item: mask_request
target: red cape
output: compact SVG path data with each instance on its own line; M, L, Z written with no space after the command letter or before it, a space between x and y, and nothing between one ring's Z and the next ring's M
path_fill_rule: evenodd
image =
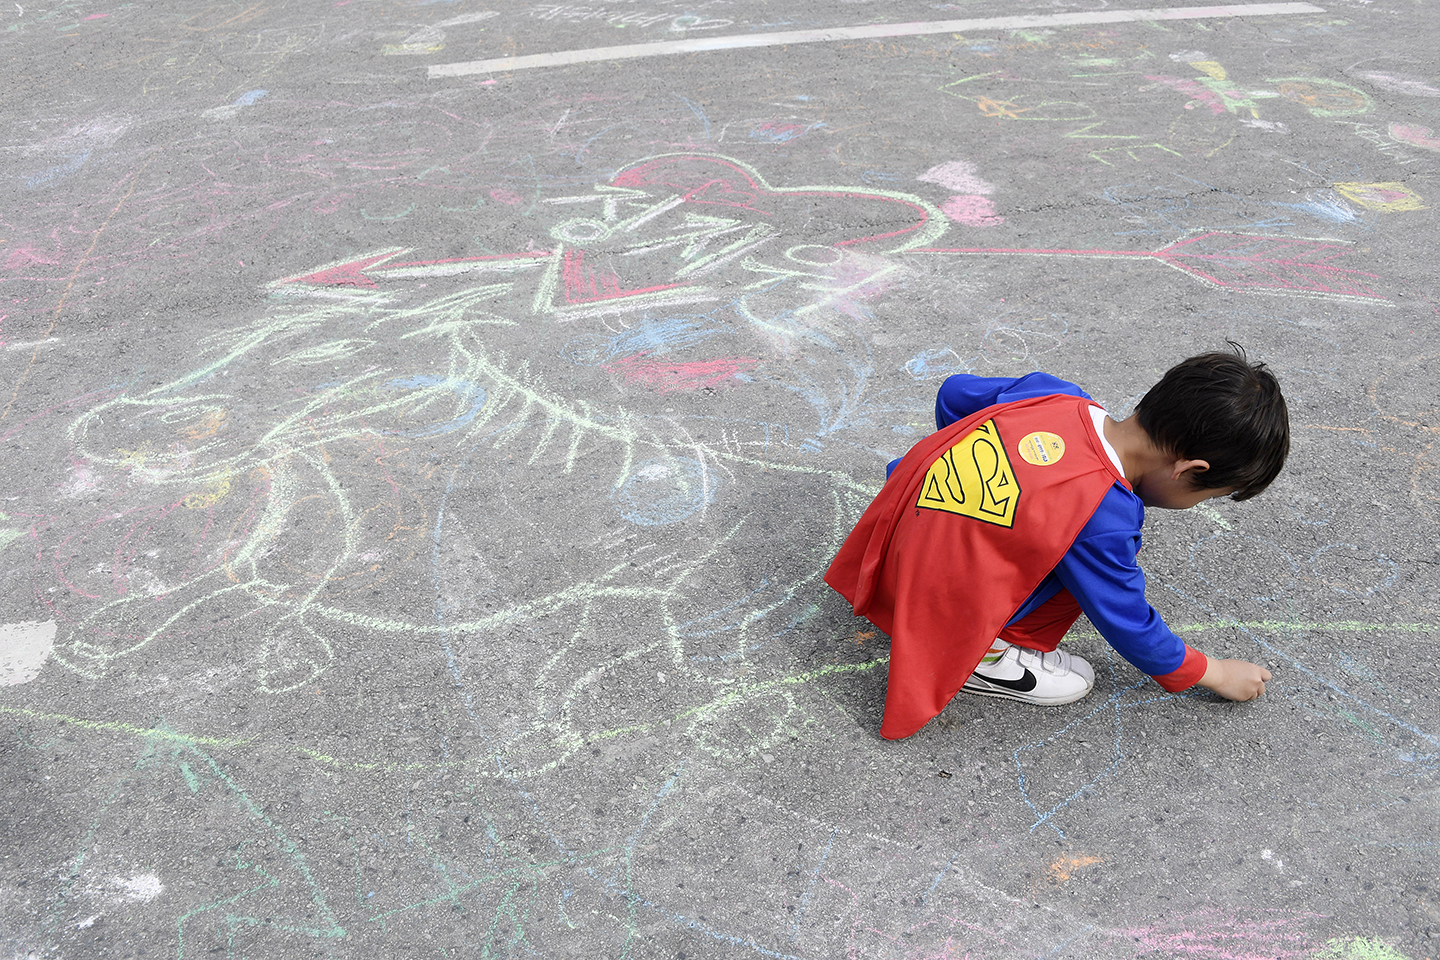
M825 581L850 601L856 615L863 615L892 638L882 737L907 738L940 712L968 678L1008 620L1059 562L1113 483L1125 482L1097 438L1089 410L1094 402L1063 394L992 406L927 437L907 453L847 539L825 575Z

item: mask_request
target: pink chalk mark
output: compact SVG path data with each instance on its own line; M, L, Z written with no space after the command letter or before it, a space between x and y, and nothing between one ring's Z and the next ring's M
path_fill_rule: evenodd
M976 174L975 165L969 161L957 160L934 166L916 178L920 182L934 183L944 187L958 194L972 194L987 195L994 190L994 186L982 179Z
M1335 266L1330 262L1351 252L1349 246L1291 238L1263 237L1214 231L1174 243L1158 250L1145 252L1096 249L1037 248L918 248L912 253L1008 254L1153 259L1218 286L1233 289L1279 290L1378 299L1387 299L1373 288L1378 275Z
M983 227L996 226L1004 223L1005 218L996 214L995 206L989 198L977 195L958 195L951 197L941 205L941 210L954 221L970 226Z
M517 205L523 202L523 198L519 194L504 188L495 188L488 192L490 197L498 202L510 205Z
M378 285L363 273L366 268L395 256L399 251L391 251L385 253L359 259L294 278L285 282L301 283L329 286L350 286L372 288Z
M1428 150L1440 151L1440 137L1436 137L1428 127L1414 126L1391 123L1388 128L1391 137L1409 144Z
M739 357L719 358L701 361L668 362L648 359L648 354L640 353L605 364L604 369L618 373L630 384L648 388L662 394L711 388L733 387L738 383L736 375L760 362L755 358Z
M106 13L96 13L83 18L86 22L87 21L103 18L110 16L110 14Z
M1247 920L1207 910L1168 922L1116 930L1126 941L1138 944L1142 953L1152 953L1170 957L1188 957L1197 960L1296 960L1313 957L1320 946L1304 929L1309 922L1321 918L1318 914L1304 913L1285 915L1278 911L1267 911L1271 916Z
M567 302L574 304L609 300L670 289L685 285L679 283L627 289L623 288L618 274L607 268L596 269L586 262L584 249L571 249L564 252L562 275L565 285Z
M782 199L790 197L833 197L849 201L872 200L907 207L912 211L913 219L908 225L895 230L840 241L831 245L841 247L886 240L919 230L929 221L929 213L922 205L890 196L849 191L773 188L734 163L718 157L682 156L651 160L623 171L611 181L614 186L640 189L658 187L683 195L688 202L744 209L765 216L774 216Z
M1158 75L1146 75L1146 79L1154 81L1191 97L1192 101L1186 104L1186 109L1192 109L1195 103L1199 103L1209 108L1212 114L1217 116L1226 112L1230 109L1222 97L1195 80ZM1236 96L1243 96L1237 91L1229 91Z
M6 269L12 271L31 264L56 265L60 262L58 256L49 256L33 248L21 247L10 252L6 259Z

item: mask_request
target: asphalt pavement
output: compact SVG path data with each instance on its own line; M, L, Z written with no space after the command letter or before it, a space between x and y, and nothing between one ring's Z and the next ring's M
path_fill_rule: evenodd
M1440 396L1433 371L1440 352L1440 27L1429 4L1399 0L1250 4L729 0L482 4L476 0L158 3L45 0L0 8L0 958L162 957L1099 958L1430 960L1440 956L1440 583ZM1275 678L1261 700L1234 705L1199 689L1172 696L1123 660L1082 620L1065 644L1098 672L1089 698L1049 709L963 695L911 739L879 738L889 642L819 579L894 459L933 429L934 391L953 372L1015 377L1039 368L1080 384L1119 418L1172 363L1230 340L1271 366L1288 399L1295 439L1287 471L1258 499L1148 515L1142 556L1153 606L1194 647L1267 664Z

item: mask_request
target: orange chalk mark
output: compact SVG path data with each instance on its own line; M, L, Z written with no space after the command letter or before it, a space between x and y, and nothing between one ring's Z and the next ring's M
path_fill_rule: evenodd
M1062 855L1050 864L1047 868L1053 882L1065 882L1071 879L1072 875L1080 869L1098 863L1103 862L1103 858L1090 855L1068 856Z

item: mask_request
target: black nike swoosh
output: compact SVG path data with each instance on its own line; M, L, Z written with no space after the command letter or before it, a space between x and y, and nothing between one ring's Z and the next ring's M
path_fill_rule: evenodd
M975 675L980 679L988 683L1016 692L1022 693L1032 691L1037 685L1036 676L1026 668L1022 677L1014 679L1000 679L979 675Z

